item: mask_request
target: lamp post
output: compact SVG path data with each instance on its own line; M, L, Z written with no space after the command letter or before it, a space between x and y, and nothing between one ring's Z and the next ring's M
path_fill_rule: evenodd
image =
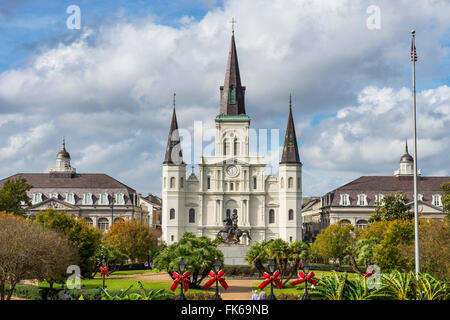
M187 265L183 258L182 257L178 264L180 273L182 276L185 271ZM175 299L178 300L187 300L184 294L183 281L180 281L181 292L180 295Z
M274 272L275 272L276 264L274 260L272 259L268 264L268 268L271 276L273 276ZM271 292L269 296L268 295L268 300L277 300L273 292L273 281L272 279L270 283L271 285Z
M310 267L307 260L305 260L305 262L302 266L303 270L305 274L305 277L308 276L310 269ZM311 300L308 294L308 281L305 281L305 291L303 297L302 295L302 300Z
M215 271L216 275L220 272L222 265L219 259L216 259L216 260L213 265L214 273ZM215 281L216 283L216 290L215 295L214 295L212 300L222 300L222 299L219 293L219 287L218 285L219 281L217 277Z

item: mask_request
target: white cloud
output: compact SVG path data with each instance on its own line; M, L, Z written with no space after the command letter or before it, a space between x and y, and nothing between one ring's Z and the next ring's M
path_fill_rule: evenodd
M188 16L181 17L182 27L178 28L155 24L154 19L119 20L114 24L86 28L78 39L68 44L61 43L36 56L28 65L3 72L0 76L0 131L19 140L4 148L3 166L11 168L9 162L19 163L23 159L20 148L34 142L42 150L56 150L60 136L65 135L70 142L72 157L79 171L105 170L114 175L118 172L129 172L131 167L142 168L148 178L133 177L128 184L143 192L159 192L160 169L172 110L171 101L173 91L177 91L177 114L180 127L191 129L195 120L200 120L210 127L219 109L219 86L223 83L230 38L230 19L234 16L237 20L236 37L243 84L247 86L246 107L254 128L279 128L284 134L289 92L293 92L297 133L304 144L299 152L306 168L329 170L329 174L337 174L337 170L360 173L386 170L394 164L402 149L404 139L411 136L410 105L411 91L402 87L409 83L409 26L412 20L416 24L419 59L418 77L433 83L441 83L448 66L442 63L449 50L443 44L450 25L448 15L450 4L446 1L419 1L413 6L407 1L379 1L382 21L381 30L368 30L366 25L368 1L332 1L270 0L244 1L225 1L223 8L213 8L201 19L195 20ZM418 111L425 116L418 119L420 160L431 159L447 148L450 116L449 87L436 85L418 95ZM44 140L26 140L22 134L48 122L53 121L52 135ZM324 119L314 127L307 122L317 114L334 114L338 117ZM53 156L42 153L39 164L54 161ZM17 115L24 118L16 129L10 124ZM23 172L31 166L25 161Z

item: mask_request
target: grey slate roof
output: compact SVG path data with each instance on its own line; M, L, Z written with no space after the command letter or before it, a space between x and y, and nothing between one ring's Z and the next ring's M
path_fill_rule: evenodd
M401 191L405 194L408 200L413 200L413 176L362 176L330 192L323 197L331 196L331 206L339 206L340 198L340 194L348 194L350 199L350 206L357 206L358 194L366 194L369 206L375 206L375 195L380 194L386 195L394 192ZM450 177L418 176L418 194L423 194L423 202L431 204L433 194L443 194L439 187L442 183L450 181ZM325 199L323 203L327 203Z
M28 184L34 186L28 193L31 199L32 194L36 192L44 193L42 199L44 201L49 198L49 192L58 192L60 201L64 197L66 192L73 192L75 195L76 205L81 205L84 192L92 192L93 204L96 205L100 193L107 193L111 196L113 194L120 193L124 194L125 205L132 205L132 194L136 194L135 190L105 174L92 173L80 174L79 173L64 177L53 177L48 173L18 173L0 181L0 189L8 179L15 179L22 177L26 179Z

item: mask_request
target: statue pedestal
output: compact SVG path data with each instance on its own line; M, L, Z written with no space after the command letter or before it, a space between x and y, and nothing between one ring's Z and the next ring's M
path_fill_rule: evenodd
M246 254L250 247L249 245L235 244L220 244L219 246L218 244L218 249L223 253L224 257L224 264L227 265L248 265L248 264L245 260Z

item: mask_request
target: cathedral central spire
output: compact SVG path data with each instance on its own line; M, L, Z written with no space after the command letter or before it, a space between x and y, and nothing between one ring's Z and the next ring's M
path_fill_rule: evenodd
M242 86L240 76L238 60L235 42L234 29L231 39L231 44L228 59L224 85L220 87L221 94L220 111L220 115L245 115L245 86Z

